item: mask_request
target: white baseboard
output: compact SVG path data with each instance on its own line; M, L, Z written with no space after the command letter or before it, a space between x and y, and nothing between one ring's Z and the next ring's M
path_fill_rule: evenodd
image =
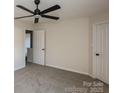
M96 77L91 74L89 74L89 76L95 79L95 78Z
M72 72L81 74L86 75L91 77L93 76L88 73L86 72L81 72L74 70L61 67L50 65L46 64L46 66L47 66L59 69Z
M15 68L14 67L14 71L24 68L25 68L25 65Z

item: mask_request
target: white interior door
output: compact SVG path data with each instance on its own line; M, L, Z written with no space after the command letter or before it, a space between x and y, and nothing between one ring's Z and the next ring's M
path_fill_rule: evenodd
M41 65L45 65L45 31L41 30L42 31L34 31L33 34L33 63L40 64Z
M94 25L93 38L93 73L94 77L99 79L107 83L109 83L109 24L108 22L104 22L102 23L96 24Z

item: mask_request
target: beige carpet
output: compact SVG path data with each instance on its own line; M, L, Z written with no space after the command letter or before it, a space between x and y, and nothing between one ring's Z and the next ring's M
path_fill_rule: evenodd
M98 80L94 80L94 79L88 76L75 73L58 69L45 66L46 67L35 64L27 64L26 68L20 69L22 70L15 71L15 84L14 82L15 89L14 87L15 92L13 93L108 93L109 88L107 87L109 86L103 83ZM93 83L97 84L97 86L91 85L90 84L95 84ZM103 84L102 86L100 85ZM88 85L89 82L89 86ZM96 87L96 91L95 89Z

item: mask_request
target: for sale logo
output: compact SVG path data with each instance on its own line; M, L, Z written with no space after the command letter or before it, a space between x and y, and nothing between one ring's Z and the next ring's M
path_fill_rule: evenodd
M80 88L75 86L71 87L65 88L66 93L102 93L103 91L104 83L103 83L99 81L100 82L96 81L98 82L95 81L91 82L83 81L83 86L81 87Z

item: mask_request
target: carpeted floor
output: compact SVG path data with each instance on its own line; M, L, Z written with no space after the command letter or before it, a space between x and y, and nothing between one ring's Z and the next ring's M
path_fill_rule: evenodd
M41 66L36 64L29 63L31 64L27 64L26 68L24 68L20 70L15 71L15 83L14 81L15 90L14 88L15 92L13 93L108 93L109 90L108 85L107 85L103 83L98 80L94 80L94 79L88 76L71 72L58 69L50 67L45 66Z

